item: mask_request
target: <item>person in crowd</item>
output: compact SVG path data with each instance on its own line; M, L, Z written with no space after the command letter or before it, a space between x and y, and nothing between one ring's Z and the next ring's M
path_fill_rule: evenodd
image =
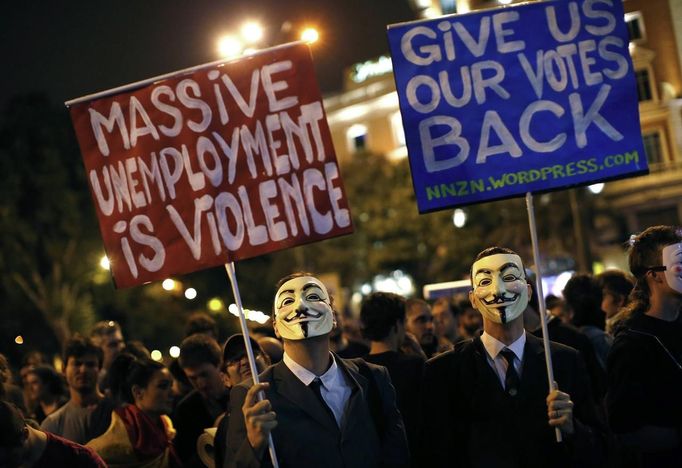
M46 365L39 365L30 369L26 376L26 384L28 397L34 404L31 414L32 419L40 423L48 416L65 404L67 400L67 394L66 383L63 376L58 373L54 368Z
M522 314L526 308L531 289L527 282L522 259L512 250L500 247L491 247L477 254L471 269L472 289L470 296L471 304L483 315L483 332L481 336L460 344L452 351L438 356L427 362L423 386L421 462L418 466L439 467L456 465L470 467L530 467L601 466L602 443L599 420L591 395L589 380L581 359L575 350L556 343L550 343L555 379L559 386L548 392L548 380L542 340L525 332ZM555 427L561 431L562 443L555 441Z
M230 415L226 454L227 466L260 466L268 463L268 438L271 434L280 466L351 466L356 468L382 466L406 466L409 458L403 423L395 404L395 393L385 368L366 363L363 359L347 360L330 353L329 335L336 325L331 297L321 281L309 273L296 273L280 280L274 302L273 319L276 334L284 340L284 361L268 368L260 377L261 383L250 388L242 384L233 388L230 399ZM258 401L258 392L264 392L264 400Z
M628 259L630 269L636 280L628 307L629 319L616 335L608 360L608 385L606 405L611 430L616 435L619 448L614 466L670 467L679 466L682 459L682 442L680 429L682 425L682 403L677 396L682 390L682 325L678 322L682 303L682 231L672 226L653 226L632 239Z
M173 383L172 390L174 399L174 403L173 407L176 408L178 403L192 391L193 389L192 385L180 366L178 359L173 359L168 366L168 368L173 377Z
M482 319L481 315L477 310L473 308L468 300L462 300L457 303L457 307L460 311L458 318L458 329L457 334L462 341L475 338L482 327Z
M6 357L2 354L0 354L0 383L3 387L5 396L2 398L12 403L23 411L26 411L24 394L21 389L14 383L12 371Z
M111 424L105 433L89 442L87 446L95 450L110 467L174 468L183 466L176 453L172 442L175 432L168 414L172 411L172 376L164 364L148 359L139 359L129 354L130 359L120 360L126 353L121 353L111 366L124 362L128 364L124 385L125 403L113 410Z
M563 290L563 295L572 318L572 323L589 338L600 366L605 372L607 356L612 344L612 337L606 334L604 330L605 322L605 313L601 310L602 298L602 289L595 278L586 274L576 274L570 278Z
M425 359L419 356L402 354L399 350L405 336L405 298L395 294L382 292L375 292L366 297L362 304L360 315L363 334L371 342L370 353L363 358L368 362L386 367L396 391L397 406L403 418L410 451L413 456L417 453L417 442L421 385ZM417 461L413 459L413 465Z
M431 308L425 300L413 298L406 301L406 331L413 334L416 338L427 357L431 357L437 352L438 346L438 341L434 332L433 319Z
M263 336L256 339L259 345L268 356L271 363L274 364L281 361L283 357L283 346L280 340L274 337L267 336Z
M345 329L345 318L342 313L334 311L334 315L337 325L330 334L330 349L340 357L349 359L361 357L365 355L369 352L369 347L363 343L348 336Z
M578 351L584 361L590 380L593 398L594 402L597 404L600 415L603 419L603 409L601 404L606 391L606 372L603 366L598 361L593 345L588 336L579 330L568 321L564 322L561 314L548 313L547 320L548 336L551 341L571 347ZM547 301L548 312L550 303L557 308L565 309L564 301L554 295L555 300ZM537 337L542 338L542 328L540 327L532 332Z
M247 383L252 381L252 375L242 334L235 334L228 338L223 347L223 356L221 366L221 370L225 378L225 386L230 389L243 382ZM215 467L222 467L224 463L229 415L227 411L218 424L216 433L214 446L215 452ZM256 361L256 366L259 373L263 372L271 363L269 357L254 338L250 337L251 345Z
M8 468L49 468L53 467L86 468L106 468L106 464L93 450L50 433L42 431L26 423L20 410L10 403L0 400L0 466Z
M627 306L629 302L629 296L634 286L635 281L632 275L627 272L616 269L609 269L599 274L596 278L602 289L602 301L601 308L606 315L606 322L605 331L614 337L618 324L623 323L627 318L626 313L630 310Z
M83 445L93 438L102 434L109 427L113 405L98 389L97 380L102 363L102 350L89 339L79 336L75 336L67 341L64 348L63 361L65 363L64 372L69 392L69 400L60 408L45 418L41 425L42 429Z
M98 386L100 391L104 393L108 387L107 374L109 367L115 358L125 347L124 339L120 325L116 321L109 320L97 322L90 331L90 338L94 344L101 348L103 357L101 369L98 378Z
M460 340L457 334L458 327L459 309L451 303L450 299L446 297L440 297L432 304L432 311L434 330L438 343L438 348L437 352L439 353L451 350L456 342Z
M185 338L195 334L205 334L217 341L219 337L219 332L217 322L210 315L205 312L194 312L188 317L185 328Z
M228 403L229 391L225 386L220 370L221 356L221 350L219 345L210 335L198 333L184 339L180 346L179 364L183 371L194 388L176 407L173 417L177 432L175 443L179 455L186 466L201 466L197 453L196 445L197 439L203 432L205 428L214 427L219 416L223 414Z

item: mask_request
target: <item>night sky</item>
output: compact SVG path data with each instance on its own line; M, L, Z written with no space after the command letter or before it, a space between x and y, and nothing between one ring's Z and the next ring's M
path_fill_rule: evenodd
M279 31L284 21L290 21L295 28L306 24L315 25L321 32L321 40L313 46L313 55L320 85L324 94L341 90L344 68L356 62L370 59L387 52L386 28L388 24L415 19L407 0L263 0L241 1L191 0L84 0L46 1L28 0L10 2L4 5L0 18L0 49L4 64L0 76L0 105L13 95L34 92L45 92L56 103L181 69L217 60L216 41L220 35L237 31L244 20L257 20L264 26L271 43L286 42L286 37Z

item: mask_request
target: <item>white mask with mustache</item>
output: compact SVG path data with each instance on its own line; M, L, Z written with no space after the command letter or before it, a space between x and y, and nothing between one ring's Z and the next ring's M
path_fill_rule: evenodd
M282 338L290 340L301 340L330 333L335 325L334 315L331 307L329 295L326 288L318 279L308 276L294 278L284 283L277 292L275 298L275 329Z
M529 287L526 281L522 262L519 256L514 254L495 254L483 258L475 262L472 268L472 275L473 290L470 294L471 304L488 320L503 324L511 322L522 314L529 302Z

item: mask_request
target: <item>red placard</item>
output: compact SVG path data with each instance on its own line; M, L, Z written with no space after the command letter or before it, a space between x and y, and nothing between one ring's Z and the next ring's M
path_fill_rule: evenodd
M71 111L112 272L117 287L127 287L353 232L353 227L308 46L298 43L267 50L229 62L212 64L173 74L122 92L72 105Z

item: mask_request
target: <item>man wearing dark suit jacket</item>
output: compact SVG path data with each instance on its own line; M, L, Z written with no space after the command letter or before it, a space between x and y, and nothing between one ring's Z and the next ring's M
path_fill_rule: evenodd
M530 291L520 257L508 248L492 247L481 252L476 258L471 270L473 289L470 293L471 304L482 314L484 327L482 335L458 344L454 350L430 360L426 367L423 404L423 449L421 466L437 467L446 466L469 467L532 467L597 466L602 462L600 425L590 391L589 380L582 361L574 349L551 342L554 373L559 388L548 393L547 377L542 340L524 332L522 314L527 304ZM554 427L561 430L563 442L556 443Z
M395 393L385 368L365 363L361 360L344 360L329 351L329 334L335 325L331 299L324 285L310 274L293 274L279 281L274 307L274 326L276 334L284 340L284 359L261 374L261 383L250 388L241 385L233 388L230 400L231 415L227 439L226 465L230 467L257 467L270 465L267 448L268 434L272 434L280 467L351 467L406 466L408 462L408 449L402 420L395 403ZM256 395L263 390L266 398L259 402Z

